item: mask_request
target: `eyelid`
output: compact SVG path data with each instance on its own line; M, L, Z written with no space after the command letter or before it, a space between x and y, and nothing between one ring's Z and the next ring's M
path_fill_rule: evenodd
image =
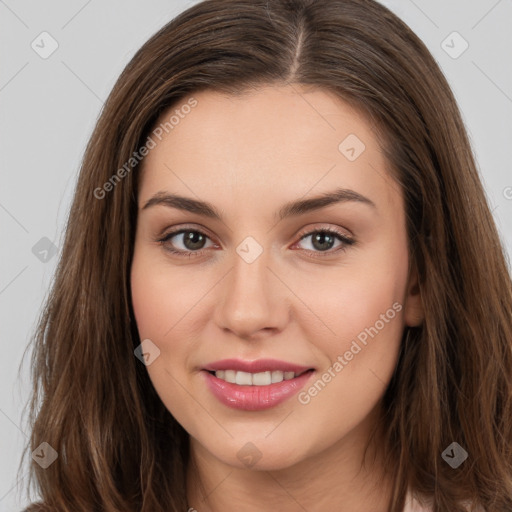
M328 226L316 223L312 226L307 227L302 229L297 236L300 240L307 236L317 232L326 232L338 235L340 238L353 241L354 240L352 235L348 233L344 232L338 227Z

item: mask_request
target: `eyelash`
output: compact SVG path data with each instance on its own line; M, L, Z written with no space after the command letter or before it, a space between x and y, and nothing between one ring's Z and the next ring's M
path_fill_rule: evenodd
M312 235L318 233L325 233L336 236L343 244L336 249L325 251L312 251L307 249L303 249L307 252L312 253L311 257L325 257L341 251L346 251L348 247L354 245L356 241L333 228L323 228L312 230L301 235L299 239L299 242ZM164 246L170 239L179 234L191 232L200 234L209 239L211 238L205 233L200 230L191 228L182 228L172 231L171 231L155 241ZM185 251L173 249L169 247L165 247L165 250L181 257L193 257L200 256L206 249L202 249L195 251Z

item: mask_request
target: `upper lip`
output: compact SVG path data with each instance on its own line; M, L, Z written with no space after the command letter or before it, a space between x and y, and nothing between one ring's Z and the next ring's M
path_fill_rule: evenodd
M227 370L233 370L251 373L255 373L267 371L274 371L293 372L297 375L313 368L306 366L300 365L284 361L273 359L261 359L250 361L246 361L239 359L224 359L207 364L203 369L208 371Z

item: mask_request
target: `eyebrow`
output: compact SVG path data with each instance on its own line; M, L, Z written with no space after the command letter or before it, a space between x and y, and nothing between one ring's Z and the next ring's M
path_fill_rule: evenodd
M279 221L289 217L302 215L334 204L352 202L363 204L368 206L376 210L377 208L374 202L368 198L353 190L342 188L338 188L334 190L308 199L294 201L287 203L278 211L277 216ZM158 192L145 203L142 209L146 209L156 205L161 205L186 211L221 221L222 221L222 214L210 203L165 192Z

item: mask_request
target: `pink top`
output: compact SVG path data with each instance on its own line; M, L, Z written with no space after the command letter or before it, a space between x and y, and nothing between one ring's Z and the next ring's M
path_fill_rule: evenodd
M424 503L426 504L422 504L415 498L414 498L410 490L409 491L406 496L406 500L405 505L403 512L432 512L433 508L431 502L431 501ZM478 507L480 508L475 509L480 512L484 512L482 508ZM466 506L469 510L469 504L466 504Z
M405 505L403 512L432 512L432 507L427 505L423 506L413 497L411 491L407 493Z

